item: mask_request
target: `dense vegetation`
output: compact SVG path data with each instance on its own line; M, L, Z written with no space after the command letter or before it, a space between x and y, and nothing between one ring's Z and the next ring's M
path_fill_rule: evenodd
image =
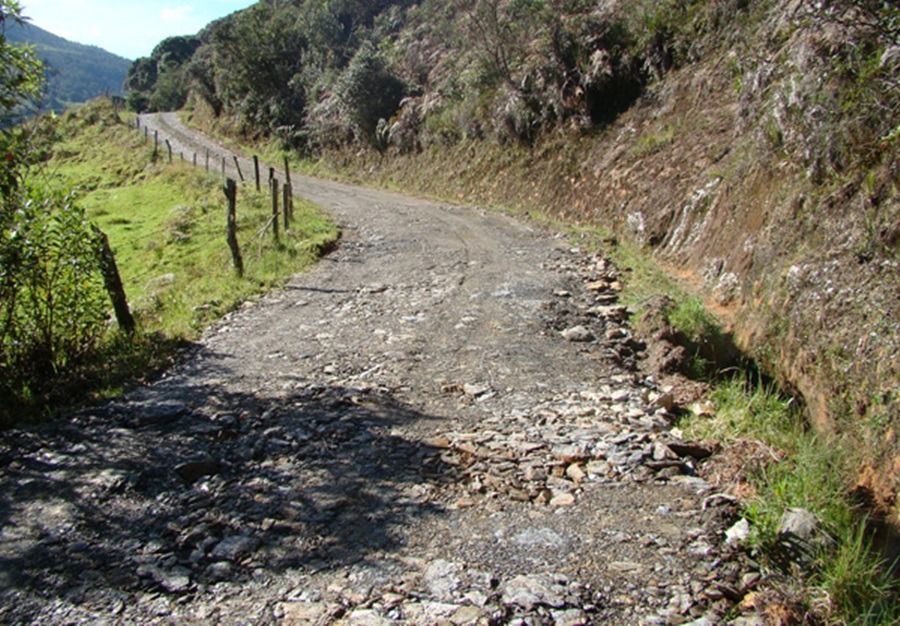
M73 43L46 31L30 23L18 24L14 22L6 27L6 36L9 42L31 45L46 68L46 89L39 103L41 110L61 112L71 103L82 103L102 95L123 95L125 78L131 62L97 47Z

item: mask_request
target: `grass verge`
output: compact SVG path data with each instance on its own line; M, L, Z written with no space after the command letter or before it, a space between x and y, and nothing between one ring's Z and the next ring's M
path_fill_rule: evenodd
M761 442L773 452L772 459L748 476L756 494L744 501L743 513L751 525L750 548L787 592L800 599L808 616L814 616L828 623L861 624L896 624L900 618L900 610L896 601L900 586L890 573L888 564L873 550L869 520L854 501L846 477L851 475L855 460L835 438L812 432L807 426L800 407L773 387L740 377L717 383L710 396L716 408L714 417L690 416L680 424L689 438L720 440L725 446L749 439ZM808 573L809 594L802 591L798 573L784 562L777 535L782 514L789 508L803 508L815 514L831 541L821 547Z
M168 164L153 158L152 147L114 112L108 101L99 100L62 116L53 123L56 141L46 167L48 179L75 189L81 206L110 239L128 298L140 328L134 337L126 337L112 327L99 350L43 389L27 390L15 407L6 407L0 413L5 422L18 422L51 415L74 405L120 394L126 385L151 375L171 362L178 349L197 338L206 326L244 301L283 283L291 276L310 266L338 238L338 230L315 205L296 198L293 223L276 244L270 231L271 207L269 197L246 185L238 188L238 237L246 272L241 279L234 274L225 235L226 205L221 179L181 163Z

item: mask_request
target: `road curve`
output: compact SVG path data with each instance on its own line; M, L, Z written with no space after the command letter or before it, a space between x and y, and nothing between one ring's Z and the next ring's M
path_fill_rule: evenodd
M694 462L667 449L669 420L654 384L633 367L639 350L616 304L616 270L603 260L572 251L555 235L508 216L292 174L293 191L323 206L344 231L340 247L285 287L241 308L210 328L193 352L158 381L134 390L121 400L75 416L69 424L6 434L0 452L17 450L16 463L4 463L0 492L4 529L0 542L0 622L23 623L488 624L651 624L717 614L723 602L712 581L732 581L738 573L721 555L720 534L701 505L710 486L686 474ZM176 154L209 153L234 176L230 152L166 114L141 116L141 124L170 141ZM251 172L252 162L241 155L242 171Z

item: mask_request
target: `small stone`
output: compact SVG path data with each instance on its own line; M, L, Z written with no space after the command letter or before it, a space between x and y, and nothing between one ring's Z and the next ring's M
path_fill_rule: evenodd
M811 512L805 509L799 508L793 508L785 511L780 521L778 532L779 536L792 536L807 542L812 541L816 537L819 527L819 522L817 517Z
M739 545L746 541L750 533L750 525L747 519L743 518L725 531L726 541L726 545Z
M476 624L483 617L483 612L480 608L472 606L465 606L460 608L450 617L450 621L454 624L461 626L472 624Z
M206 569L204 574L213 581L218 581L227 580L231 575L233 571L233 568L230 563L224 561L221 561L210 564Z
M328 604L321 602L291 602L278 604L281 614L281 622L282 626L317 626L315 625L329 622L330 618L339 617L340 613L340 606Z
M148 401L127 403L124 408L130 415L130 421L135 427L156 426L171 422L188 413L188 406L182 402L167 400L152 400Z
M214 547L211 553L211 557L215 559L231 561L235 561L255 550L258 545L258 540L254 537L243 535L236 535L225 538Z
M575 496L570 493L561 493L556 495L550 500L549 505L553 507L566 507L571 506L575 504L576 500Z
M188 485L192 484L204 476L208 476L215 475L219 470L219 464L215 460L207 456L182 463L175 466L174 470Z
M453 601L458 590L461 585L459 575L462 569L459 564L440 559L433 562L426 570L423 576L423 582L433 597L441 601Z
M502 587L502 602L506 605L514 605L530 611L537 606L547 606L553 608L561 608L566 605L564 584L568 581L562 577L556 578L547 575L533 575L529 576L518 576L505 583Z
M463 392L467 395L473 397L477 397L486 394L490 391L490 387L488 385L480 384L471 384L467 383L463 385Z
M345 623L349 626L390 626L395 623L371 609L357 609L346 616Z
M570 610L552 611L551 613L555 626L583 626L591 623L586 613L579 609L568 609Z
M653 452L652 456L655 461L674 460L678 459L677 455L669 446L664 443L658 441L653 444Z
M593 340L594 336L588 329L581 325L579 325L563 330L561 333L562 337L568 341L573 342L588 342Z
M677 441L668 443L669 448L676 454L681 457L691 457L698 460L701 460L709 457L717 451L718 445L714 443L700 442L683 442Z
M568 477L577 484L584 480L586 478L586 474L579 464L573 463L567 467L566 472L566 476Z
M190 577L187 571L179 569L175 571L165 574L160 583L163 587L163 588L172 593L181 593L187 591L191 585Z

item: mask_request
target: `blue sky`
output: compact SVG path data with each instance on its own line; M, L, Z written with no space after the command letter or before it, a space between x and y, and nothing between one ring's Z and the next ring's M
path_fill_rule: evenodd
M99 46L121 56L132 59L148 55L159 41L166 37L174 35L193 34L213 20L256 3L252 0L22 0L25 15L36 25L55 34L75 42Z

